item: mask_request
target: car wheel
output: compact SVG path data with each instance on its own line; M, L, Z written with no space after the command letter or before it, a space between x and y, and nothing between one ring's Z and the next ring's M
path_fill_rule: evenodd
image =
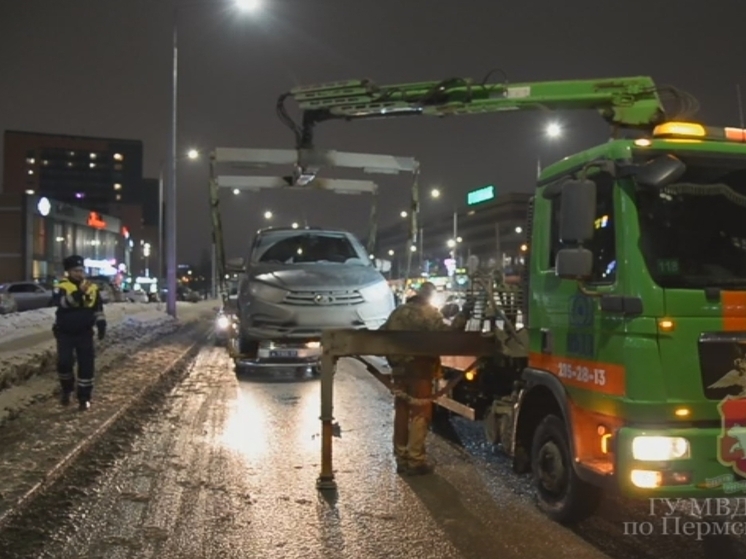
M555 415L547 415L534 432L531 456L531 463L539 508L555 521L567 524L575 523L593 514L598 506L602 492L600 488L591 485L579 478L575 471L565 423Z

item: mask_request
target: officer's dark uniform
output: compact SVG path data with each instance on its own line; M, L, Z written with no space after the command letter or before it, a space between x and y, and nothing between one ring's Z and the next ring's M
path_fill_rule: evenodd
M78 364L77 395L81 412L87 410L90 406L95 366L95 356L93 335L94 327L98 330L98 339L104 339L106 328L106 323L101 296L97 287L94 283L84 280L78 281L69 276L60 281L55 291L55 302L57 307L54 331L57 342L58 361L57 362L58 374L62 389L62 404L68 405L75 386L74 366L76 356ZM64 259L64 268L68 273L77 268L83 269L84 261L82 257L75 255Z

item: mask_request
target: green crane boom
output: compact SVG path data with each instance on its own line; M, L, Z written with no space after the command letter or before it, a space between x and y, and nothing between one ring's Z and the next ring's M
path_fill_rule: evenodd
M549 110L576 109L597 110L604 119L616 128L624 128L648 130L667 119L659 94L663 89L656 86L650 77L625 77L619 78L518 83L513 84L477 82L468 79L456 78L438 81L379 86L369 80L346 81L298 87L280 96L277 106L278 116L295 132L298 149L311 149L313 145L313 132L315 124L332 119L350 120L420 115L441 116L479 114L515 110ZM297 125L288 115L284 104L289 97L293 98L303 112L302 125ZM674 94L681 99L687 95L674 90Z

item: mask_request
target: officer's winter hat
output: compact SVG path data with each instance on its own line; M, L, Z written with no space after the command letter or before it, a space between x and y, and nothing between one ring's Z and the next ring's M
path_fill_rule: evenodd
M84 268L84 260L82 256L76 255L72 255L67 257L63 261L63 266L65 271L69 271L75 268Z

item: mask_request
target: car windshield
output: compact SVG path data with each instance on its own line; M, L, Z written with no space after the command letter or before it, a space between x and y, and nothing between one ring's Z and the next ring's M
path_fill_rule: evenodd
M324 232L294 232L282 234L266 234L260 237L254 249L252 257L252 262L288 264L319 263L327 262L332 263L363 264L370 264L363 260L364 254L353 244L348 236L342 233Z
M688 166L685 174L673 184L661 190L642 188L637 193L641 233L640 243L648 267L655 280L661 287L676 288L694 288L717 287L725 289L746 289L746 157L734 158L690 157L674 154Z

